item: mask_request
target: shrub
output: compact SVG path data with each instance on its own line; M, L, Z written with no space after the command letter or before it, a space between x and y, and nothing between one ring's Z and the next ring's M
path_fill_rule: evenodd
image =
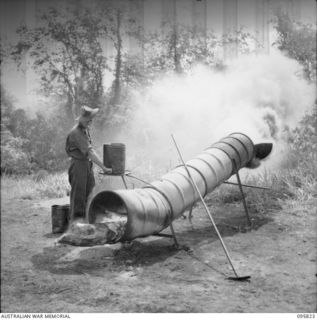
M32 165L30 161L30 157L22 148L26 141L26 140L19 137L9 136L6 141L1 147L1 173L13 173L22 174L29 173L32 169Z
M263 214L273 210L280 210L284 204L301 203L313 197L317 197L317 134L316 121L317 121L315 109L312 113L306 115L295 129L289 132L287 137L289 149L282 168L274 172L266 171L257 175L248 177L243 179L245 184L260 186L265 186L270 188L270 190L264 190L244 188L244 191L248 207L251 212ZM207 198L210 203L223 204L228 204L243 200L238 187L226 185L222 185L212 193Z

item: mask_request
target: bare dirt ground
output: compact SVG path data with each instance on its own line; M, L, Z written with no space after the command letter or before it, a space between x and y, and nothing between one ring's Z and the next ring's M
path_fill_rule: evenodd
M217 207L208 202L237 270L240 275L251 275L251 282L235 282L225 279L233 274L218 239L202 206L198 205L194 210L193 228L187 219L179 218L174 225L180 244L190 247L189 251L175 249L171 238L148 237L136 240L129 244L115 244L116 252L109 245L92 247L74 247L66 245L53 245L58 236L51 233L51 204L64 203L65 199L36 202L31 200L11 199L2 199L1 222L1 312L101 312L106 313L125 312L186 312L191 313L206 312L211 313L230 312L316 312L316 218L317 198L298 205L288 206L282 210L268 213L264 215L252 215L255 228L247 233L241 227L246 223L241 203Z

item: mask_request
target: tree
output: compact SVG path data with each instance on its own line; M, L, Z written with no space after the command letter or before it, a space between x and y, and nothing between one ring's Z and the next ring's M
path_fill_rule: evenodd
M64 105L68 106L68 115L74 118L78 115L78 110L81 104L85 103L94 106L102 106L103 86L103 74L107 66L106 62L106 58L103 54L101 44L99 40L102 36L100 25L102 21L96 15L86 8L77 8L69 10L64 15L55 8L51 8L48 14L41 15L39 26L31 29L26 26L21 26L17 31L20 38L17 44L12 47L12 56L19 64L26 53L29 55L32 67L41 77L41 83L44 93L67 97L69 102Z
M275 43L279 49L287 54L291 58L295 59L303 66L306 79L312 82L316 80L316 27L311 24L293 21L290 18L286 13L279 11L276 15L276 23L275 27L278 37Z
M277 31L278 37L275 43L279 49L298 62L303 66L304 75L305 79L313 84L316 80L316 25L306 24L300 22L292 21L289 16L281 11L276 12L276 23L275 28ZM299 124L289 135L289 142L291 147L298 156L299 161L308 161L316 162L317 152L317 99L310 112L305 115Z
M31 172L32 168L32 164L31 164L29 155L23 150L23 146L25 142L23 138L17 137L13 137L9 131L5 140L1 147L1 173L7 173L11 174L13 173L22 174Z
M125 111L122 107L124 101L127 93L124 89L124 83L123 66L128 56L124 51L124 40L130 37L138 38L140 33L139 26L134 23L134 19L130 17L129 11L131 8L131 3L127 1L117 0L96 1L96 3L98 10L98 15L103 24L100 25L103 32L104 40L111 43L114 49L113 62L113 69L109 68L113 73L113 80L108 92L107 103L108 107L104 110L101 116L100 121L107 124L107 126L114 124L117 128L117 124L114 117L121 117Z
M22 123L25 119L25 114L22 109L16 110L14 106L14 101L12 97L8 95L1 82L1 173L26 173L30 171L32 166L30 162L30 158L23 148L26 140L18 136L15 136L12 131L16 131L18 124L18 122Z
M11 116L13 112L14 108L14 104L13 99L11 96L8 95L1 82L1 132L7 130L12 131L10 130L11 120Z

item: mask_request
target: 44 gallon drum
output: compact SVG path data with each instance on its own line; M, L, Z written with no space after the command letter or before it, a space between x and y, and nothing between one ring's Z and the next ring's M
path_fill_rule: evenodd
M125 152L126 148L124 144L120 143L112 143L110 144L104 144L103 147L103 161L105 166L109 168L112 168L112 174L115 175L123 175L125 172Z
M67 205L54 205L51 207L52 227L52 233L63 233L68 228L70 207L67 203Z

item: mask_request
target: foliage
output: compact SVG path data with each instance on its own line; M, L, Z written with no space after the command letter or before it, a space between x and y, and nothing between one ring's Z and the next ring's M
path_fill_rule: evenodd
M287 197L299 200L309 197L315 197L317 194L317 115L317 100L309 113L308 111L295 129L287 132L287 140L289 148L287 160L284 164L284 167L275 177L271 176L270 180L274 181L274 187L278 190L283 190ZM278 37L275 44L280 50L284 52L290 57L298 61L303 67L305 77L308 81L312 82L316 80L316 25L306 24L300 22L292 21L289 16L281 11L276 12L276 23L275 27Z
M287 140L288 150L285 151L287 155L284 162L281 164L280 169L273 172L266 171L261 174L257 174L257 176L247 177L245 183L250 185L265 186L270 188L270 190L264 190L244 188L248 207L251 213L258 214L264 214L270 211L281 209L283 205L288 205L295 201L296 203L305 201L317 196L317 123L316 104L311 113L306 114L295 129L287 132ZM225 204L237 202L241 203L242 199L238 187L223 185L209 196L211 200L216 203Z
M296 60L303 65L304 69L305 77L310 81L316 80L316 67L317 69L316 60L316 25L314 26L311 24L305 24L300 22L292 21L288 15L280 11L276 16L276 22L275 29L277 30L278 38L275 44L277 45L280 50L285 52L290 57Z
M236 45L237 49L237 52L243 54L248 54L252 53L251 46L256 47L254 46L258 45L257 41L254 36L250 33L245 31L241 26L240 28L233 32L230 32L226 33L222 36L221 43L223 46L232 44Z
M29 155L23 151L23 147L26 141L26 140L18 136L14 136L12 133L12 128L14 125L14 121L13 117L14 113L14 107L13 100L7 93L1 84L1 173L4 172L13 173L11 172L21 173L25 173L29 172L31 168L30 159Z
M195 27L178 24L175 28L168 29L165 34L154 32L150 33L145 37L144 48L144 68L147 79L152 80L159 75L174 72L181 73L188 72L194 66L199 63L207 65L215 69L221 62L217 56L217 51L224 45L232 42L236 43L240 52L245 52L248 46L247 42L252 37L241 29L233 34L227 34L223 37L217 38L213 32L207 32L202 28Z
M20 40L11 48L11 57L18 63L28 60L31 66L41 77L42 92L46 94L50 100L48 107L53 110L48 117L38 113L33 119L28 117L24 110L15 108L13 99L1 88L1 117L2 156L1 171L14 173L27 172L43 169L50 171L65 169L67 160L64 150L65 137L71 126L81 104L85 103L101 108L101 115L96 121L99 128L107 127L105 134L115 134L127 124L133 115L135 106L132 97L135 89L141 94L157 78L163 74L188 72L195 64L200 63L216 68L223 66L223 62L217 58L218 51L225 45L234 44L241 53L249 52L253 38L241 28L218 39L213 33L197 27L186 26L179 24L165 25L157 32L146 33L131 17L129 10L132 3L123 1L99 1L95 0L97 10L75 5L63 11L52 8L45 14L41 14L37 27L31 28L22 25L17 31ZM287 15L279 14L276 21L276 29L278 33L277 46L303 65L307 79L313 81L316 77L315 29L311 26L292 22ZM289 133L289 142L294 156L290 158L293 170L297 166L304 168L306 161L300 154L310 155L307 159L312 159L316 153L316 113L306 115L296 130ZM139 45L138 53L125 51L127 36ZM1 60L8 55L8 49L1 46ZM106 72L110 74L111 79L109 87L105 88ZM109 45L114 52L113 57L106 53ZM288 180L289 186L294 183ZM309 170L307 162L307 175Z
M131 16L129 12L131 4L124 1L95 1L95 10L84 6L70 6L66 12L52 7L48 12L40 16L36 27L32 28L22 25L17 31L20 40L12 47L11 56L18 64L26 59L34 70L40 75L43 93L51 97L57 96L64 99L67 117L73 119L77 116L80 105L85 103L102 109L101 121L100 125L108 125L116 122L112 127L125 124L117 121L124 119L129 110L129 105L130 90L143 88L163 73L175 72L186 72L196 63L204 63L214 67L221 64L215 57L215 51L223 44L223 39L217 39L213 33L206 34L205 30L178 24L164 26L164 34L154 33L146 34ZM124 42L127 37L134 39L139 46L140 52L138 56L124 52ZM226 42L236 41L239 46L244 44L247 34L239 30L239 36L227 37ZM112 84L106 92L104 83L107 69L113 76ZM110 57L106 49L110 44L114 50L114 56Z
M302 161L304 157L297 153L291 155L291 159L283 165L286 166L274 172L266 170L263 174L259 173L256 177L246 177L243 182L249 185L262 186L270 188L269 190L254 189L245 187L243 188L248 208L251 214L266 214L273 211L278 210L292 202L303 202L317 196L317 164L316 157L313 159L308 156L303 163ZM224 205L235 203L241 205L242 210L242 197L240 192L238 186L222 185L207 197L213 203ZM293 166L295 162L301 164L297 166Z
M14 108L14 99L10 96L8 95L1 82L1 126L1 130L8 130L8 127L11 120L10 121L12 111Z
M305 159L309 159L309 161L313 161L317 162L317 103L316 101L315 108L311 114L307 113L300 122L298 126L289 134L288 140L291 152L302 156L298 157L298 161L295 166L302 164L302 161L305 161Z
M28 140L25 147L29 154L31 155L33 164L37 168L41 168L52 171L65 167L66 163L66 155L64 149L66 131L62 125L61 127L60 117L56 116L48 121L41 114L37 114L35 118L28 121L29 127L25 134ZM62 161L63 157L65 161Z
M295 196L316 195L317 167L316 168L317 158L317 100L309 113L307 112L296 128L288 133L289 156L286 165L287 173L284 179L285 185L294 192ZM280 11L276 16L276 29L278 34L278 38L276 44L280 50L284 51L290 57L297 60L303 67L305 77L308 81L312 82L316 81L316 25L308 24L292 21L288 15Z
M100 19L87 9L79 11L75 9L64 14L53 8L48 13L41 16L40 26L31 29L25 26L21 26L17 31L20 38L19 42L12 48L11 55L19 64L26 53L30 58L30 62L35 71L41 76L41 83L44 93L51 95L53 93L59 96L67 96L71 101L69 113L76 117L80 104L87 104L95 106L100 106L103 93L103 74L106 67L106 58L103 54L101 44L99 39L102 35L101 31L98 27L100 23Z
M66 168L66 155L64 149L65 137L70 127L70 124L66 117L64 108L60 108L57 113L47 120L43 115L38 113L35 118L29 118L23 109L16 109L11 99L6 94L2 87L3 96L1 110L2 114L1 133L1 172L14 173L28 173L42 168L50 171Z
M30 163L30 157L27 153L23 151L23 145L25 144L25 140L21 138L8 135L5 141L1 148L1 172L10 173L15 173L22 174L29 173L33 165Z

